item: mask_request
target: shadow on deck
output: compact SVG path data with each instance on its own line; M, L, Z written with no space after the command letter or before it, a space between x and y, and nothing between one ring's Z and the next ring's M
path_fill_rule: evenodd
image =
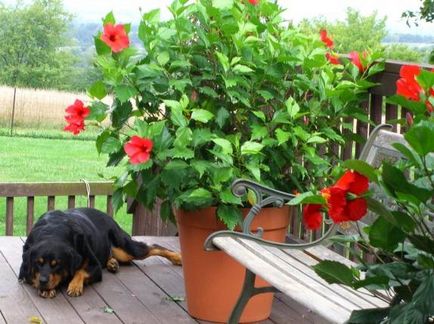
M102 282L86 287L84 293L81 297L72 298L66 295L64 290L53 299L43 299L38 296L36 290L27 285L20 284L17 279L18 272L21 262L23 239L18 237L0 237L0 323L89 323L93 324L102 323L207 323L190 317L186 311L186 307L182 268L171 265L167 260L156 257L136 262L130 266L122 266L118 274L111 274L105 270ZM284 295L277 294L274 300L272 313L269 319L260 323L319 323L318 319L304 307L296 304ZM150 243L156 243L179 251L179 243L176 237L136 237L135 239Z

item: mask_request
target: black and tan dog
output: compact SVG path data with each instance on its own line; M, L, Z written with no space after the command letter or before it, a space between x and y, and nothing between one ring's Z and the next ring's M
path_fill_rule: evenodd
M144 243L135 241L111 218L106 214L95 209L87 208L68 209L63 212L58 210L45 213L35 224L23 247L23 260L20 270L19 279L32 285L39 290L39 295L45 298L53 298L56 294L56 288L64 283L68 283L67 292L68 296L81 296L84 284L88 284L102 280L102 269L106 267L109 272L118 272L119 263L130 262L136 259L142 259L152 256L161 256L166 258L176 265L181 265L181 258L180 254L157 245L148 246Z

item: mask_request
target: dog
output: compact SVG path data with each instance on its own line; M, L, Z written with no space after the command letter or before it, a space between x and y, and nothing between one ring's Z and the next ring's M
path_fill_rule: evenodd
M52 298L56 296L57 288L67 283L67 295L74 297L82 295L84 285L101 281L103 267L114 274L119 268L119 263L129 263L133 260L145 259L150 256L161 256L166 258L176 265L181 265L182 259L179 253L157 245L148 245L144 243L135 241L108 215L98 210L91 208L75 208L64 211L56 210L50 211L42 215L32 229L23 247L23 253L19 276L19 280L27 283L38 289L39 295L44 298Z

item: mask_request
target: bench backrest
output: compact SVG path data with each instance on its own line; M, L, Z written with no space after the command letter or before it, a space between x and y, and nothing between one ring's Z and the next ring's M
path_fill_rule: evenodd
M383 124L376 127L371 133L359 157L359 159L364 161L378 169L385 160L393 164L404 156L391 145L394 143L400 143L406 146L406 142L403 135L389 131L393 127L387 124ZM387 196L383 190L375 184L370 183L370 189L376 199L391 207L394 205L392 201ZM358 233L357 225L351 222L352 223L345 223L338 227L338 232L349 235ZM370 212L357 223L361 228L374 222L377 216Z
M112 197L113 187L113 182L71 182L69 183L0 183L0 198L5 197L5 234L10 237L14 232L14 212L15 198L22 197L26 198L26 233L28 234L33 226L35 210L35 197L46 197L47 200L46 209L44 208L43 212L56 209L56 197L63 196L67 197L67 206L62 206L61 209L76 207L76 197L85 196L86 202L79 207L95 207L95 196L105 196L106 213L113 217Z

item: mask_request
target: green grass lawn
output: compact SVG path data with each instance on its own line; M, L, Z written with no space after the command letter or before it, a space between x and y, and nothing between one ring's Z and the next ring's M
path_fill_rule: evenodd
M105 168L106 157L97 155L94 141L72 139L67 137L60 131L53 131L47 137L47 132L33 132L32 136L40 136L42 137L0 136L0 182L55 182L88 180L101 181L120 173L120 168ZM25 198L16 198L14 210L14 235L25 235L25 218L26 202ZM124 207L114 216L119 223L126 231L131 232L131 225L132 215L127 215ZM0 198L0 236L5 232L5 198ZM35 198L35 217L41 215L45 210L47 202L42 198ZM56 201L56 208L63 209L67 206L67 197L58 197ZM104 210L104 197L96 198L96 207ZM83 197L76 201L77 206L86 206L87 202ZM98 174L103 174L105 179L101 178Z

